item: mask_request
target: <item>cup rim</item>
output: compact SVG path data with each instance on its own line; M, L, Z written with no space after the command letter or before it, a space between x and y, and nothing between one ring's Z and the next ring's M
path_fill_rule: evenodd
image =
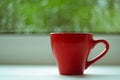
M81 35L79 34L86 35L92 35L94 34L87 32L89 33L85 32L87 33L83 32L52 32L49 34L77 34Z

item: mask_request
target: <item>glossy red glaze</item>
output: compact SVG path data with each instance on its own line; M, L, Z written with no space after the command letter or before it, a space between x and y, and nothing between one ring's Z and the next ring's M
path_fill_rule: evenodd
M92 64L98 60L106 54L109 48L109 46L108 42L102 39L100 40L93 40L93 35L88 33L64 33L60 32L62 33L51 33L50 35L52 51L53 51L56 61L57 64L59 69L60 74L65 75L83 75L85 69L86 69ZM98 56L92 60L90 61L86 61L88 60L88 56L92 48L97 44L99 43L103 43L105 46L105 50Z

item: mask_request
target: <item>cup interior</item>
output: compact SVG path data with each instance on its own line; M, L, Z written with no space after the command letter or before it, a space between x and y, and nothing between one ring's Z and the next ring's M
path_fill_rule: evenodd
M94 35L92 33L88 33L76 32L54 32L49 34L53 35L56 34L56 35L59 34L65 34L70 35L68 34L73 35L71 34L76 35L74 34L78 35L76 34L81 35Z

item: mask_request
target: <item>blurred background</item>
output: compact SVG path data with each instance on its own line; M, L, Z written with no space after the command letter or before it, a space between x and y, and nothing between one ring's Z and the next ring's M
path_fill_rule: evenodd
M45 34L46 33L58 31L70 31L77 32L75 31L82 32L103 33L120 33L120 9L120 0L0 0L0 32L3 33L43 33Z
M120 38L120 0L0 0L0 64L27 64L31 65L36 64L40 65L45 64L55 64L55 61L50 47L49 34L51 32L85 32L94 33L95 35L95 39L100 38L104 38L108 41L109 41L111 47L110 50L106 56L96 64L116 65L120 65L119 53L120 51L119 49L120 43L119 44ZM98 45L93 51L93 52L90 57L93 57L97 55L103 50L102 45Z

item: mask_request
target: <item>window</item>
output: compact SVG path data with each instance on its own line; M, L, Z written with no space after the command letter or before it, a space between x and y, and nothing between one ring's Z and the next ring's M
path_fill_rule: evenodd
M120 65L119 57L120 55L119 53L120 51L119 47L120 43L120 0L0 0L0 64L55 64L55 61L51 50L49 37L48 35L51 32L62 32L60 31L69 32L86 32L95 33L95 37L93 38L105 38L110 44L110 49L108 55L99 63L98 61L98 64L111 64ZM97 47L97 48L93 50L93 54L89 54L92 56L90 57L96 57L95 56L98 52L103 50L102 47ZM102 33L105 34L111 34L109 35L101 35ZM29 35L30 34L41 34L39 35ZM47 34L47 35L40 35L42 34ZM21 35L16 35L16 34L20 34ZM24 35L24 34L28 34L28 35ZM115 34L114 36L112 35ZM116 59L111 59L114 58Z
M0 0L0 33L45 33L61 31L84 32L101 33L120 33L120 9L120 0Z

